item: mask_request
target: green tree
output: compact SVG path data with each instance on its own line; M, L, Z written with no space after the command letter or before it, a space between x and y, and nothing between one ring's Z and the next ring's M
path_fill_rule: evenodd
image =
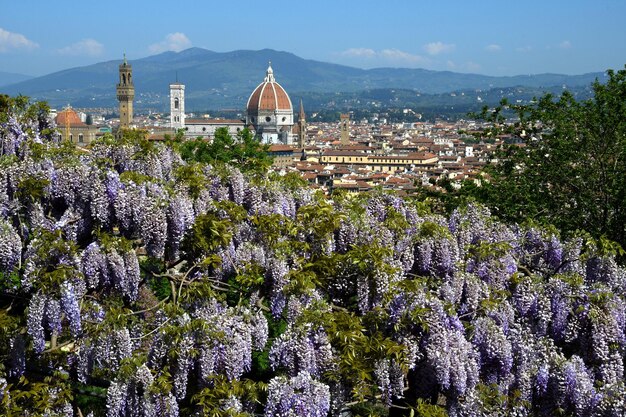
M181 156L187 161L193 161L212 164L227 164L235 166L244 172L249 172L264 173L271 165L272 159L268 153L269 145L263 144L255 138L251 132L246 128L241 131L234 137L228 133L228 129L224 127L216 130L215 135L212 141L208 141L200 138L184 142L181 146Z
M504 128L501 112L506 106L507 102L490 114L485 108L481 116L493 122L491 133L508 130L524 140L523 144L504 145L497 153L498 163L487 168L491 181L471 192L477 199L487 204L502 218L519 222L528 218L552 224L565 231L586 230L596 237L605 236L624 245L626 241L626 69L616 72L609 70L607 83L594 82L593 87L594 95L592 99L578 102L567 90L557 99L548 93L532 105L510 106L519 115L519 122Z

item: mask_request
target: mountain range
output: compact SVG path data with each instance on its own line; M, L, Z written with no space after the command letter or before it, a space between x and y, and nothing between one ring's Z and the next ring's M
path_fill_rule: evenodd
M332 93L355 93L380 89L396 89L411 90L421 94L441 94L455 91L486 90L521 86L537 89L546 89L557 86L586 87L596 79L604 80L605 74L601 72L578 75L546 74L510 76L491 76L419 69L395 68L362 69L301 58L291 53L267 49L257 51L241 50L220 53L200 48L192 48L179 52L167 52L130 61L133 71L136 93L135 106L139 109L169 110L169 84L177 80L186 85L186 108L191 111L195 110L228 108L243 109L250 94L263 79L270 60L276 79L290 95L294 104L298 98L318 94L332 97ZM0 93L28 95L35 100L46 100L53 106L61 106L69 103L76 107L116 107L115 87L120 59L65 70L39 77L21 80L2 86L2 74L0 74Z
M0 71L0 87L7 85L9 85L30 79L34 78L28 75L16 73Z

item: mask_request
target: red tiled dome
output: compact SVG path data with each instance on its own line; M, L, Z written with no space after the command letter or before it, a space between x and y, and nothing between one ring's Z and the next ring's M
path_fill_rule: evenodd
M250 97L247 104L247 109L248 113L255 113L264 110L285 110L292 111L292 105L289 97L283 88L275 81L272 68L268 67L266 76L264 80L254 91Z
M82 125L86 125L81 120L79 116L76 111L71 108L68 108L60 112L59 112L55 119L57 126L64 126L68 124L71 126Z

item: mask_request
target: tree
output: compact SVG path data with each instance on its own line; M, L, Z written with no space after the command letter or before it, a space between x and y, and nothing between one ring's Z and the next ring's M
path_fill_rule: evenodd
M201 138L190 140L182 144L181 149L181 156L187 161L193 161L212 164L229 164L237 167L243 172L248 172L265 173L272 163L272 159L268 153L269 145L263 144L254 137L247 127L237 133L236 137L232 138L225 126L216 130L213 140L209 141Z
M88 154L40 133L38 108L15 101L0 118L0 416L160 417L293 415L317 417L357 415L475 416L479 415L576 416L626 416L624 379L626 272L602 243L588 237L563 239L555 231L527 225L508 225L497 220L483 206L471 205L444 217L430 213L424 205L379 190L350 197L340 193L327 197L293 181L260 180L236 168L182 159L176 142L148 142L141 131L124 131L122 137L105 136L91 143Z
M557 100L549 93L532 105L512 106L520 120L507 130L522 138L525 143L502 146L497 155L499 163L488 168L490 182L480 189L474 189L476 198L492 207L495 213L508 220L521 221L528 218L552 224L565 231L585 230L596 237L605 236L624 245L626 241L626 69L616 72L608 70L608 81L604 84L597 81L593 84L594 98L579 103L567 90ZM484 110L482 116L493 122L496 131L505 130L500 112L507 103L491 114Z

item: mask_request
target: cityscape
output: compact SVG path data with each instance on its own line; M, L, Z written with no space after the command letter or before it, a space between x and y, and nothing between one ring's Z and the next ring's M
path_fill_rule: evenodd
M626 38L624 1L428 2L401 1L235 2L76 1L0 3L0 417L626 417Z
M135 116L133 109L135 90L132 78L132 65L125 60L119 67L119 81L117 85L119 109L109 108L95 110L67 107L61 110L51 109L51 116L62 133L68 135L70 141L84 147L106 134L129 128L145 130L149 140L162 141L175 136L179 130L185 138L200 138L211 141L217 129L224 128L233 136L246 127L257 135L261 143L269 145L268 151L274 160L272 169L283 175L292 172L298 173L314 187L330 194L335 188L358 193L379 187L409 194L422 187L441 189L442 182L457 188L465 180L481 183L481 169L493 158L492 153L500 144L516 139L506 135L495 138L480 138L480 132L489 125L472 119L420 121L421 116L410 108L400 109L413 122L388 123L385 112L371 114L372 120L365 119L355 120L351 112L339 114L335 122L308 122L303 101L295 110L288 93L276 82L270 62L264 80L250 95L245 112L236 113L239 119L212 118L209 114L185 113L185 84L178 82L170 84L170 112Z

